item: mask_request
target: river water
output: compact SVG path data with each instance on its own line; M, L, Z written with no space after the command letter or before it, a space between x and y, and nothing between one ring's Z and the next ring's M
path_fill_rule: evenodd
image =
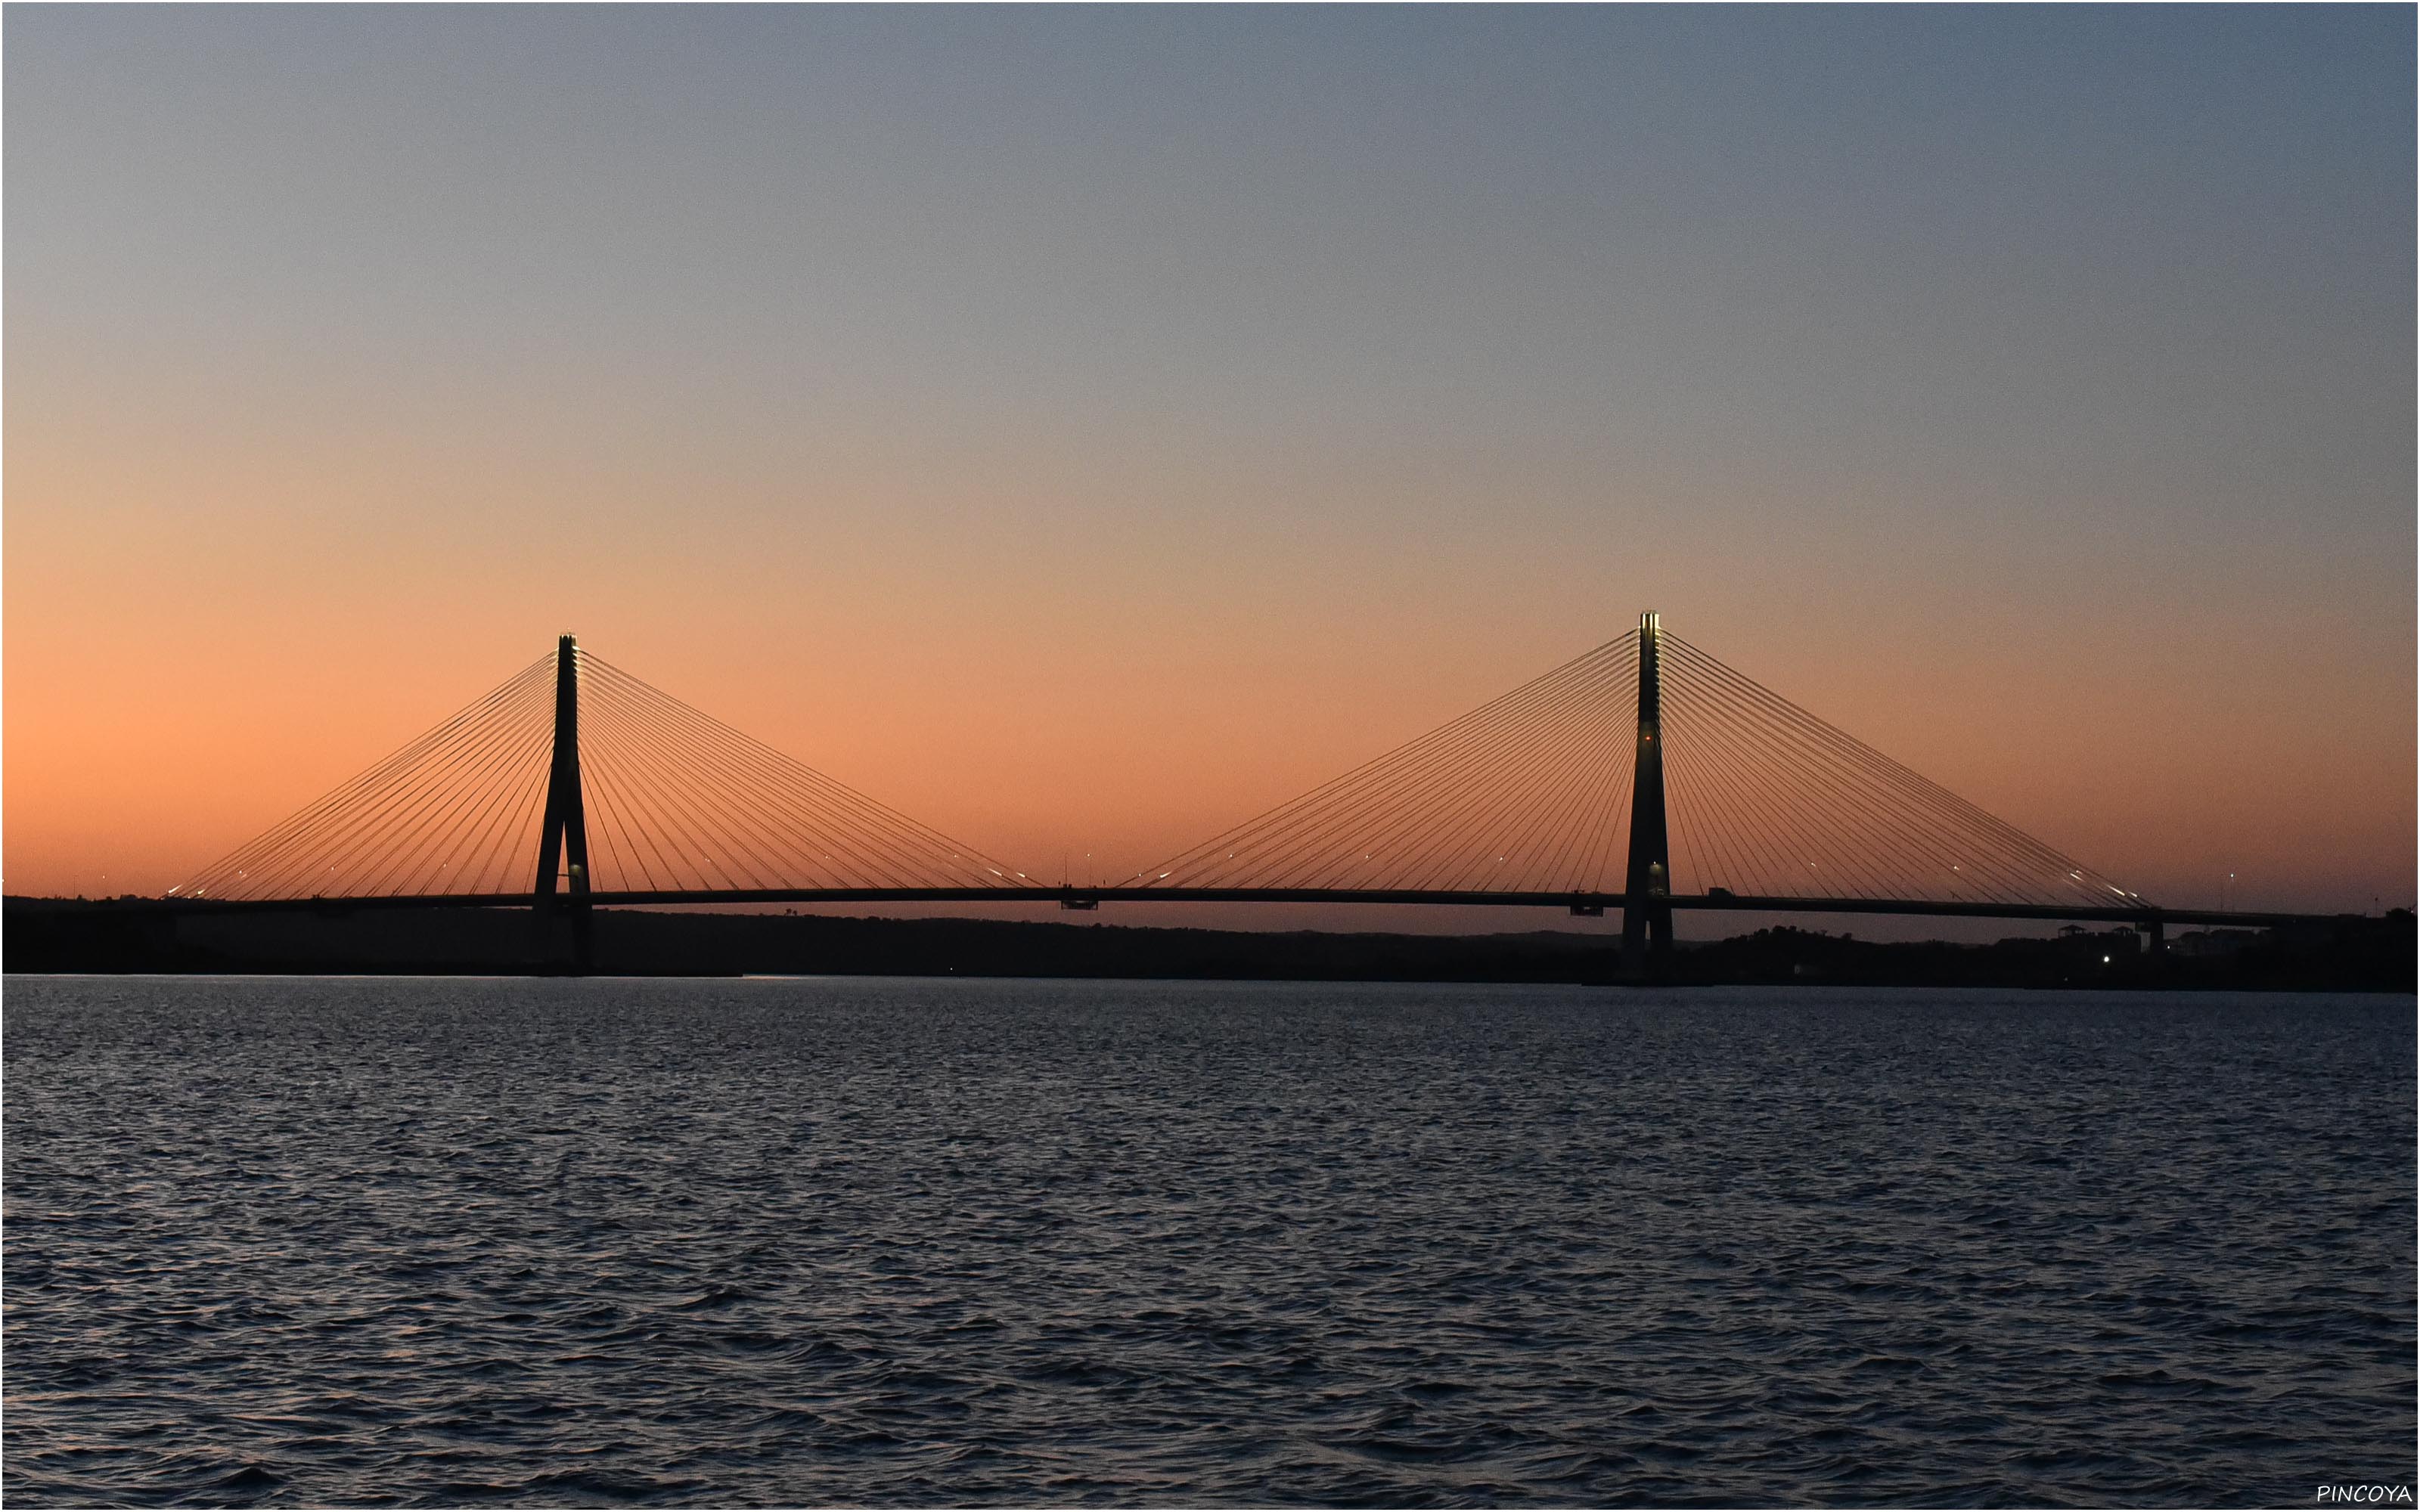
M5 1496L10 1504L1163 1504L2051 1503L2309 1505L2319 1485L2414 1482L2414 1003L2404 997L924 980L168 980L9 978L5 995Z

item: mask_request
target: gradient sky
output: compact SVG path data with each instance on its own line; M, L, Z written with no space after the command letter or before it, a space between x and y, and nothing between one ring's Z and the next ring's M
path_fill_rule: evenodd
M2414 874L2414 13L2409 7L1663 9L51 8L5 12L5 883L11 893L161 891L526 663L558 632L943 830L1036 871L1130 871L1296 793L1634 625L1638 609L1936 779L2162 902L2285 907L2410 903Z

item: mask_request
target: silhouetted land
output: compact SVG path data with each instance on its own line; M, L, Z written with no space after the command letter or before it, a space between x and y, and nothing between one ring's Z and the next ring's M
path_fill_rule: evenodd
M875 918L634 910L598 911L594 927L594 970L621 975L831 974L1565 982L1611 980L1615 943L1605 934L1553 931L1460 936L1357 933L1228 931L1030 921ZM2055 938L2021 937L1986 945L1881 942L1781 926L1679 949L1667 980L1686 983L1796 983L2059 987L2111 986L2412 991L2414 986L2414 916L2399 909L2381 918L2345 918L2289 930L2183 932L2155 962L2132 930L2072 931ZM284 973L509 973L556 970L568 956L568 929L517 911L345 912L175 917L138 903L7 899L4 965L17 972Z

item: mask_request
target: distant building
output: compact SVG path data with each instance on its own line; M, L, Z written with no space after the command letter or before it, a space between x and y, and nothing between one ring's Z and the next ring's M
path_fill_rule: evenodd
M2175 938L2167 948L2176 956L2203 958L2230 956L2258 941L2258 932L2251 929L2235 928L2188 932Z
M2058 928L2053 940L2020 937L2003 938L1998 949L2023 950L2048 950L2059 957L2072 957L2108 964L2136 957L2143 951L2143 938L2133 928L2124 926L2096 932L2081 924L2068 924Z

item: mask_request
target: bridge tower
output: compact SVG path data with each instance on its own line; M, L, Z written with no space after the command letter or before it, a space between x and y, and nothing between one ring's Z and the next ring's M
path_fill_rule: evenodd
M1641 614L1639 632L1637 721L1633 805L1623 905L1622 968L1630 977L1645 976L1668 964L1672 941L1671 907L1656 901L1670 896L1670 873L1664 777L1660 687L1660 616L1652 610Z
M534 902L541 922L551 918L557 903L558 872L566 858L569 908L575 964L583 971L591 963L591 909L586 900L591 888L579 757L577 643L574 636L566 633L559 638L552 759L543 814Z

